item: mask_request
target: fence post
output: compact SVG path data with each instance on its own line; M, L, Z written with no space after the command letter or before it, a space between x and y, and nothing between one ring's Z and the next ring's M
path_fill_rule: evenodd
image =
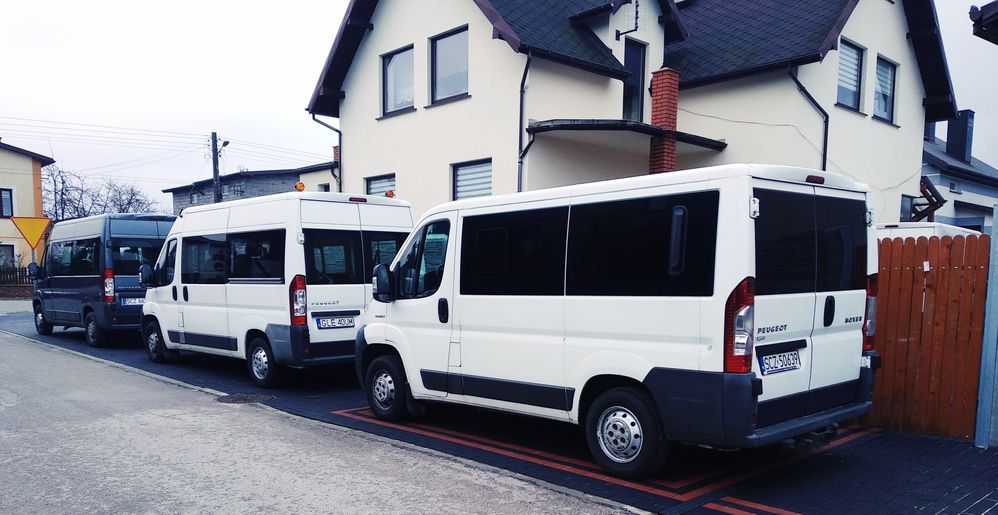
M982 448L998 444L998 431L993 416L998 400L995 395L995 382L998 369L998 204L995 204L993 210L990 251L990 260L984 322L984 333L982 347L977 416L975 432L975 446Z

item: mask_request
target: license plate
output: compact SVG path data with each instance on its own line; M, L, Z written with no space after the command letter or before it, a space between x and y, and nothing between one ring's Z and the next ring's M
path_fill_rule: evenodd
M329 317L327 318L317 318L316 321L318 329L328 329L339 328L354 327L354 317Z
M144 305L145 300L144 296L139 298L122 298L121 300L123 305L127 306L132 305Z
M799 350L790 351L766 356L759 356L760 369L763 375L768 375L786 371L800 369L801 365Z

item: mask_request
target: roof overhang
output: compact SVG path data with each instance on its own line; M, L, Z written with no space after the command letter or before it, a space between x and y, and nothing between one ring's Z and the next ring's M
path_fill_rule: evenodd
M32 152L15 146L0 142L0 150L5 150L22 155L29 158L39 161L42 167L55 163L54 159L50 157Z
M913 47L920 75L925 91L923 102L927 122L948 120L957 117L957 107L936 12L933 0L902 0L909 31L907 35Z
M973 34L994 44L998 44L998 0L997 0L980 7L972 6L970 12L970 18L973 23Z
M527 132L531 135L559 131L602 131L617 132L622 131L642 134L652 137L670 137L679 142L716 151L722 151L728 146L726 142L679 131L665 129L654 125L628 120L604 119L553 119L541 121L531 122L527 128Z
M993 177L979 172L971 168L951 164L939 158L927 151L923 151L923 160L939 170L941 174L982 184L992 187L998 188L998 178Z

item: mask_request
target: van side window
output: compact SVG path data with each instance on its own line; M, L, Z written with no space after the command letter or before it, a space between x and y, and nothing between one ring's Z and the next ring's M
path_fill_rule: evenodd
M816 259L815 244L815 195L756 188L753 195L760 200L760 216L755 220L756 264L756 295L804 293L815 292Z
M564 259L569 207L562 207L531 210L465 217L463 224L461 258L461 283L460 290L462 295L564 295Z
M362 253L360 233L356 231L305 229L303 232L305 236L304 248L306 267L306 284L322 285L333 284L339 285L346 284L364 284L364 274L362 266Z
M158 285L171 285L174 279L176 262L177 246L177 239L171 239L167 245L167 251L161 258L157 264L157 273L158 271L157 282Z
M226 239L224 234L189 236L183 238L181 246L182 250L181 281L185 284L225 284L226 246Z
M253 279L283 279L284 273L285 245L285 229L232 234L228 234L229 260L229 278L238 279L248 278Z
M433 295L439 287L444 270L450 223L446 219L428 224L403 253L397 269L397 274L399 285L400 298L404 299L421 298Z
M67 276L71 275L71 262L73 242L53 242L50 246L46 262L48 267L48 275L53 276Z
M71 271L70 275L78 276L93 275L99 275L99 269L100 265L99 258L100 238L93 238L91 239L79 240L75 241L72 249L70 267Z
M400 232L362 231L362 237L364 244L364 261L366 265L364 280L365 283L370 283L374 267L380 264L390 264L407 237L408 233Z
M571 207L568 247L567 295L616 296L711 296L713 291L719 198L719 191L694 193L577 205Z
M817 239L817 282L816 291L821 292L865 289L866 274L867 244L866 206L864 201L818 196L815 199Z

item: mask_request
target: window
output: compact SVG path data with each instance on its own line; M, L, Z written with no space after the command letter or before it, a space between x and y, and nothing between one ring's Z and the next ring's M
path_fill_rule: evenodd
M364 258L366 274L364 278L366 283L370 283L374 267L380 264L390 264L407 237L409 233L398 232L362 231L362 237L364 244Z
M874 113L875 117L888 121L893 122L896 67L896 65L878 56L876 73L877 77L875 92Z
M623 106L623 118L628 120L641 121L643 116L643 107L645 75L645 60L646 46L634 40L625 39L624 66L629 74L624 81Z
M420 235L411 242L409 247L403 251L403 255L397 267L400 299L408 299L429 297L437 291L441 282L444 270L450 223L445 220L430 223L421 231Z
M163 240L155 239L116 239L111 242L112 256L112 269L116 275L137 275L139 268L142 264L152 264L156 262L163 244Z
M901 195L901 208L899 221L904 222L912 221L913 216L914 212L914 201L915 197L907 195Z
M305 241L306 283L316 285L341 284L365 284L365 274L363 268L363 259L361 243L361 236L359 231L304 229Z
M70 275L78 276L93 275L99 275L100 263L100 252L101 247L99 238L91 238L93 239L76 240L73 244L70 263Z
M330 190L330 184L328 183L318 184L318 191L323 192L329 192Z
M12 189L0 189L0 217L7 218L14 216L13 210Z
M434 102L468 93L468 31L466 27L431 40L431 72L432 102Z
M177 240L173 239L168 242L167 247L167 252L163 255L161 255L162 259L157 264L157 285L164 285L172 284L175 275L175 271L177 248Z
M368 195L384 196L388 190L396 190L396 179L394 174L388 174L388 175L366 178L366 191Z
M568 207L552 208L465 217L463 226L460 293L468 295L564 295L565 248L568 217Z
M15 259L15 250L13 245L0 245L0 267L12 267L16 266Z
M950 181L949 184L949 191L953 193L963 194L962 193L962 185L958 182L954 181Z
M817 253L816 268L816 291L821 292L866 289L867 241L866 206L865 201L821 196L815 196L815 208Z
M229 278L238 279L274 279L283 283L285 256L285 230L275 230L232 234L228 235L229 261Z
M719 195L717 191L703 192L571 206L569 230L566 291L568 295L618 296L708 296L713 294L713 286Z
M46 259L46 263L48 268L48 275L53 276L67 276L71 275L71 262L73 241L55 242L51 243Z
M181 281L185 284L224 284L226 275L225 269L227 248L225 235L217 234L184 237L181 246L182 257L181 270Z
M837 102L842 105L858 110L860 109L860 94L862 79L863 50L857 46L844 40L840 41Z
M411 46L382 57L383 93L383 113L387 114L414 106L413 81L413 50Z
M485 196L492 195L492 164L491 160L453 165L453 200Z

